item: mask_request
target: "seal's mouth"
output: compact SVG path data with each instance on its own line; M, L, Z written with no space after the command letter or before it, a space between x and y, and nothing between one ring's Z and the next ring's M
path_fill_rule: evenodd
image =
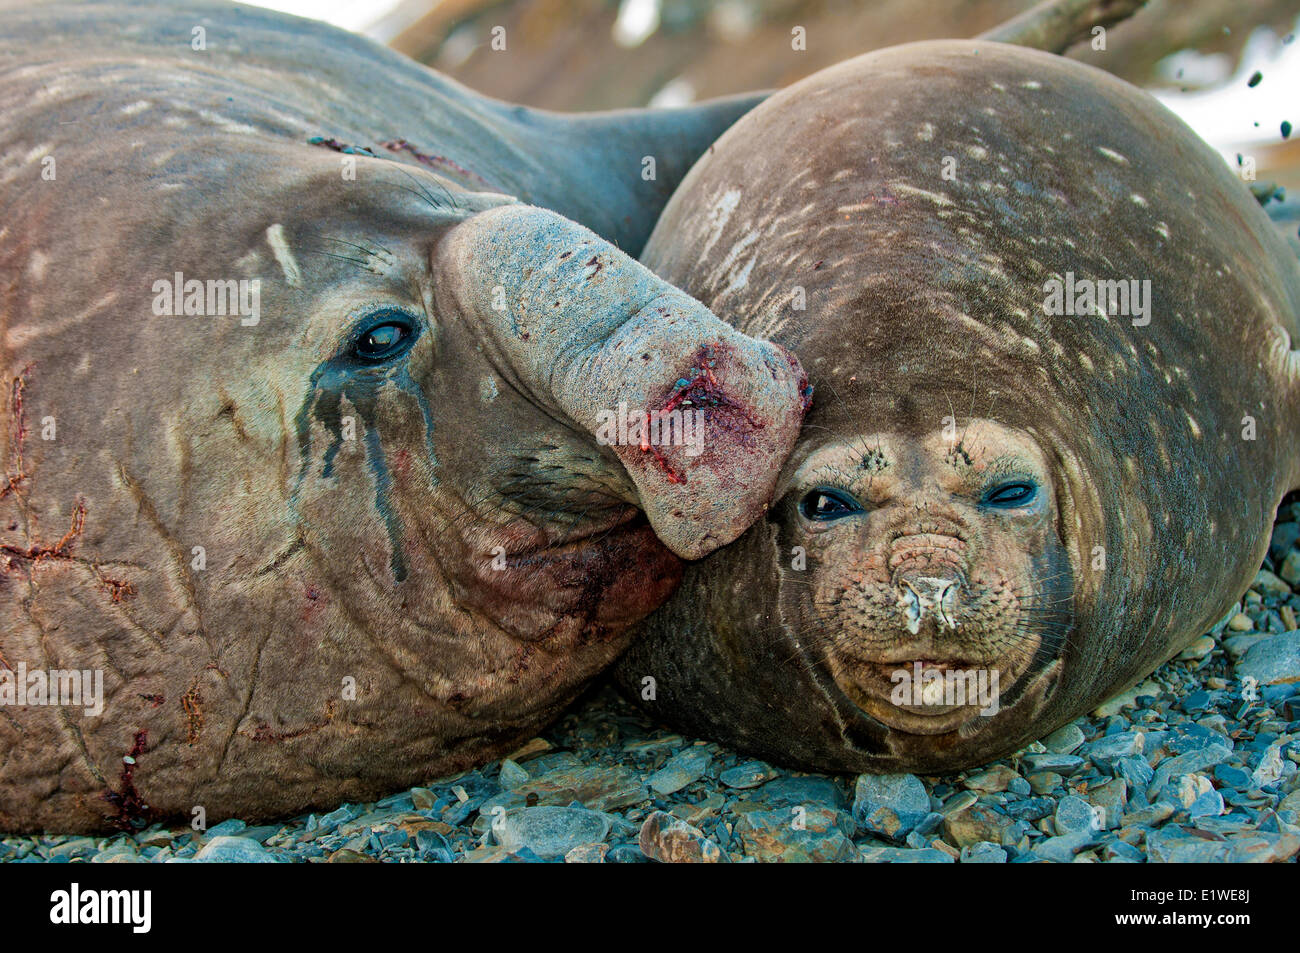
M1022 643L1013 657L979 658L937 654L930 645L920 651L903 646L876 654L874 658L841 659L833 665L836 681L847 696L865 713L893 730L918 735L944 734L976 721L993 717L1001 710L1004 701L1019 696L1018 683L1028 674L1038 648L1038 638L1033 645Z

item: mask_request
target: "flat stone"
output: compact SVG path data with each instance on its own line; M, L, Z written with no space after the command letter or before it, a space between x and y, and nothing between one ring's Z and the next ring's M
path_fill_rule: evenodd
M838 809L847 806L847 799L840 786L828 777L785 777L770 781L755 791L753 796L771 807L817 806Z
M986 770L975 774L966 778L964 785L967 789L980 793L998 793L1005 792L1014 781L1020 777L1013 769L1004 765L996 765Z
M742 789L756 788L777 776L777 772L764 762L758 761L749 761L721 772L719 776L721 783L731 788Z
M550 742L542 738L533 738L508 755L508 759L520 764L550 752L553 746Z
M954 857L937 848L924 848L920 849L885 847L881 846L861 849L860 862L875 863L955 863Z
M1268 570L1259 569L1250 588L1265 594L1280 595L1290 595L1290 585L1278 576Z
M664 750L671 750L682 747L684 740L680 735L670 734L651 738L634 740L624 744L623 751L634 756L651 755Z
M1110 862L1133 863L1145 863L1146 857L1142 851L1131 845L1121 840L1115 840L1106 845L1103 852L1104 859Z
M842 812L822 808L796 809L745 813L735 824L734 833L740 841L746 855L764 862L800 863L805 862L839 862L857 860L859 851L852 842L853 821Z
M1127 804L1127 786L1124 780L1119 778L1113 778L1103 783L1089 788L1084 795L1089 804L1100 812L1097 818L1101 823L1103 829L1114 829L1118 827Z
M223 821L215 825L207 830L205 836L209 838L234 835L244 831L247 826L246 822L240 819L231 818Z
M1285 556L1277 574L1291 587L1300 586L1300 551L1293 550Z
M1132 756L1116 759L1111 768L1115 777L1124 780L1130 790L1144 792L1150 783L1155 771L1144 757Z
M1037 772L1029 775L1027 782L1033 794L1047 795L1063 785L1063 776L1054 772Z
M1083 767L1084 763L1083 759L1074 755L1047 752L1039 754L1022 755L1021 762L1027 777L1031 773L1046 772L1051 772L1064 776L1069 776L1075 773Z
M1122 826L1138 826L1149 827L1162 823L1174 814L1174 806L1163 802L1125 813L1122 819Z
M960 863L1006 863L1008 855L1004 848L996 844L982 841L962 848L960 858Z
M1250 616L1243 612L1237 612L1228 621L1227 629L1236 632L1248 632L1254 630L1254 621Z
M643 854L650 859L670 863L711 863L726 862L730 859L718 844L704 835L702 831L675 818L663 811L653 811L645 820L639 834L638 843Z
M1188 808L1188 817L1194 819L1208 817L1217 817L1225 812L1225 806L1222 796L1217 790L1212 790L1201 792Z
M930 813L930 799L924 785L916 776L909 774L863 775L858 777L855 787L853 818L861 831L882 835L892 840L902 841L911 830Z
M74 837L63 841L49 848L47 852L47 858L71 858L89 854L97 850L95 839L88 837Z
M1200 660L1211 654L1217 645L1216 641L1211 635L1203 635L1190 644L1187 648L1178 654L1177 658L1181 660Z
M1051 797L1037 797L1008 802L1002 808L1003 812L1013 819L1027 821L1035 821L1052 816L1054 812L1056 802Z
M1054 817L1054 824L1057 835L1062 836L1072 834L1092 832L1103 828L1094 813L1093 806L1087 801L1075 795L1069 795L1060 799L1057 805Z
M218 836L209 839L193 858L199 862L224 863L275 863L279 860L257 841L239 836Z
M1076 725L1071 723L1064 726L1041 741L1048 751L1060 754L1070 754L1085 742L1085 737L1081 729Z
M498 845L512 851L527 848L542 859L560 857L576 846L603 842L610 832L611 820L605 814L583 808L540 806L508 811L495 830Z
M527 806L565 806L577 801L591 809L604 812L637 804L649 799L645 783L637 773L628 767L617 765L609 767L563 766L543 773L531 772L528 781L512 791L505 791L484 801L478 809L488 815L497 806L510 810ZM535 801L535 805L528 805L530 799Z
M1117 715L1126 707L1133 707L1137 705L1136 699L1141 696L1159 696L1164 690L1156 683L1149 680L1116 695L1099 706L1092 713L1095 717L1106 718Z
M1071 863L1078 852L1097 843L1097 837L1095 831L1076 831L1068 834L1046 838L1033 845L1032 851L1035 856L1047 861L1059 863Z
M1232 750L1225 745L1214 744L1173 757L1164 759L1155 770L1146 792L1147 800L1153 799L1171 778L1177 775L1192 774L1210 768L1231 756Z
M1172 826L1149 832L1146 839L1149 861L1159 863L1213 863L1230 862L1233 852L1232 846L1221 838L1203 838L1188 833L1182 829Z
M499 783L504 790L513 790L527 783L530 779L529 772L512 759L506 758L501 763L499 775Z
M600 844L588 844L575 846L565 853L564 859L566 863L604 863L610 846L601 842Z
M1249 650L1257 644L1272 637L1271 635L1262 633L1234 635L1224 640L1223 646L1228 655L1235 660L1239 660L1246 655Z
M1265 686L1290 684L1300 682L1300 630L1263 638L1250 648L1234 668L1234 673L1238 679L1253 678L1257 684Z
M496 845L484 845L465 853L462 859L463 863L542 863L542 859L527 848L512 849Z
M379 863L378 858L368 855L356 850L348 848L342 848L330 854L327 859L326 863Z
M1004 833L1014 825L1014 819L995 810L990 805L976 804L964 809L945 815L943 825L945 837L960 849L982 841L998 844L1004 843Z
M1291 860L1300 850L1300 837L1293 833L1269 833L1258 831L1254 832L1228 836L1228 841L1232 848L1232 862L1275 863Z
M707 770L712 761L712 755L706 748L696 746L682 750L667 761L664 766L649 777L648 782L651 788L661 795L673 794L700 779Z

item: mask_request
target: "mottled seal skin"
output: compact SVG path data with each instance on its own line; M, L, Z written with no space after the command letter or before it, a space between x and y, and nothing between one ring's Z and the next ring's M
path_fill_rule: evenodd
M1246 189L1192 132L1145 94L1101 72L1054 56L981 41L908 44L855 59L787 88L744 118L695 166L666 210L642 259L740 329L794 349L815 385L814 407L778 485L779 503L737 542L687 570L683 584L618 667L620 678L668 722L789 764L848 771L948 771L1002 757L1094 707L1205 632L1244 590L1260 563L1278 502L1300 483L1300 277L1296 263ZM1070 272L1079 280L1150 280L1149 315L1104 298L1105 313L1049 315L1049 282ZM999 678L998 705L892 694L898 671L925 680L960 672Z
M777 347L744 337L610 244L636 246L658 210L654 193L640 194L640 154L659 154L658 173L684 168L739 107L708 107L678 116L564 119L491 103L372 44L322 26L251 9L211 5L54 7L5 11L0 53L0 259L4 445L0 500L0 665L9 670L102 672L104 705L0 704L0 830L84 830L190 816L263 818L369 798L499 755L544 724L627 644L631 626L671 594L683 562L734 538L765 508L805 407L799 365ZM696 446L601 445L599 412L623 403L649 412L688 402L705 416ZM239 295L176 314L166 313L190 281L230 281ZM194 26L205 27L207 51L190 49Z

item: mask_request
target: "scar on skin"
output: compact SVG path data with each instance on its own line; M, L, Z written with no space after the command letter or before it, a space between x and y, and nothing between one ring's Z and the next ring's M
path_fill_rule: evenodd
M199 739L204 723L204 716L200 706L203 702L203 698L198 686L197 676L192 682L190 687L182 698L182 706L187 718L187 739L189 744L195 744Z
M283 732L277 732L268 724L264 722L259 724L251 734L241 731L240 734L259 742L275 742L288 740L312 733L328 726L334 719L336 712L335 702L332 698L326 704L323 720L305 726L301 728Z
M286 239L282 224L276 223L266 229L267 241L277 262L281 268L287 283L293 287L302 287L302 278L300 270Z

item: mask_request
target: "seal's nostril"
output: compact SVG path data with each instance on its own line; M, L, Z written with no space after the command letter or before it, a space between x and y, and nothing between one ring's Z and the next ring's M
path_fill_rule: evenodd
M913 572L900 574L896 581L899 597L899 605L905 614L909 630L915 634L926 614L933 613L938 624L943 627L956 628L956 612L964 579L956 570L946 571L937 576L932 569L925 573Z

